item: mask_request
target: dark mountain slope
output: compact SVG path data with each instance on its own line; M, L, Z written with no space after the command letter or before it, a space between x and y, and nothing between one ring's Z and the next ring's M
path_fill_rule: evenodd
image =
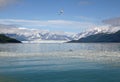
M73 43L86 42L120 42L120 29L118 32L110 34L102 33L97 34L88 36L84 38L82 38L78 40L74 40L69 42L69 43Z
M21 42L15 39L8 37L3 34L0 34L0 43L21 43Z

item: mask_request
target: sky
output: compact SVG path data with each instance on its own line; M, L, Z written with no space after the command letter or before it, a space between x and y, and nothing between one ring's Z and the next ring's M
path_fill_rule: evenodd
M32 29L37 29L53 31L57 31L74 32L81 32L95 27L99 27L105 25L107 20L107 24L111 24L111 22L110 23L108 22L109 20L113 22L117 21L116 20L116 18L119 22L120 12L120 0L0 0L0 24L14 25L20 27ZM62 9L63 13L61 15L60 12ZM113 19L115 20L112 20Z

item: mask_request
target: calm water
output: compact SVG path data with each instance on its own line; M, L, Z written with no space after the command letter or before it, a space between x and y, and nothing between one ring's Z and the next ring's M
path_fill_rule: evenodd
M0 82L120 82L120 43L95 43L91 43L69 44L65 43L67 44L0 44Z

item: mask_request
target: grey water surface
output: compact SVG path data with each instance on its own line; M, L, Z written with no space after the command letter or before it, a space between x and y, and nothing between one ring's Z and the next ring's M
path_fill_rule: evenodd
M40 43L42 44L0 44L0 82L120 82L120 43L72 43L49 44L44 44Z

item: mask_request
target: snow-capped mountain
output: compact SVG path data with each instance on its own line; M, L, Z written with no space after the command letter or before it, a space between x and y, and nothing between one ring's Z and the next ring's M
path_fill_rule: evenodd
M73 34L66 32L54 32L45 30L35 29L31 29L20 27L19 28L14 26L15 25L6 25L0 24L0 33L3 34L7 35L8 36L16 39L22 41L38 41L36 42L43 41L64 41L77 40L81 38L96 34L101 33L109 33L107 34L118 32L116 31L120 30L120 27L119 26L115 27L105 26L100 27L96 27L87 31L75 34Z
M34 41L49 40L56 40L61 41L65 40L66 41L73 40L73 38L72 38L70 33L64 32L52 32L44 30L34 29L20 28L15 27L11 25L2 25L1 23L0 28L0 33L5 34L10 37L14 38L21 41Z
M29 34L24 33L26 34L19 33L13 34L11 34L7 33L6 35L10 37L15 38L21 41L33 41L38 40L36 41L40 40L38 41L43 40L66 40L67 41L72 40L72 38L66 35L60 35L49 32L44 34L40 33L32 34L33 33Z
M94 35L100 33L105 33L109 34L117 32L119 29L120 31L120 27L118 26L119 27L114 27L105 26L101 27L97 27L84 32L80 33L78 33L72 36L74 37L71 37L75 39L73 40L78 40L78 39L92 35Z

